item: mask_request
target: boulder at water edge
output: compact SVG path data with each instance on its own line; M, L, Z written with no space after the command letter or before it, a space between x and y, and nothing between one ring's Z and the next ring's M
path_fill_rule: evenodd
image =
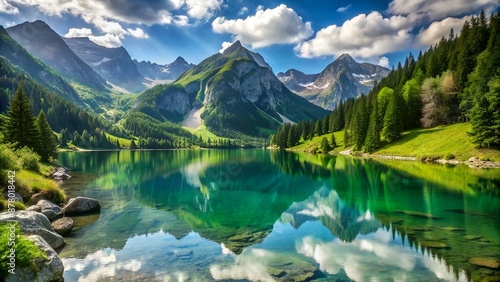
M50 177L56 180L66 180L70 178L71 178L71 176L67 174L67 169L63 167L59 167Z
M6 278L5 282L18 282L33 281L37 282L54 281L64 281L63 277L64 267L61 259L57 255L57 254L43 238L37 235L32 235L27 238L32 241L47 255L47 259L35 259L34 264L35 268L34 269L28 266L18 267L15 271L15 275L9 274Z
M55 232L48 219L44 214L33 211L16 211L14 217L12 218L10 213L0 213L0 221L7 222L13 220L17 221L19 225L21 232L25 235L38 235L42 237L52 248L57 248L61 246L65 243L63 237Z
M95 200L95 199L84 197L78 197L74 198L71 198L68 202L63 208L63 213L66 215L76 215L92 213L99 212L101 207L99 201Z
M74 225L74 223L72 219L68 217L64 217L62 218L57 220L52 223L52 227L54 228L55 232L61 235L64 235L70 232L72 229Z

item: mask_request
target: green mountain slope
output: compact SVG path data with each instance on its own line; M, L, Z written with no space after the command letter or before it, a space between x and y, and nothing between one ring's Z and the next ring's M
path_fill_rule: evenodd
M34 57L15 41L10 37L4 28L0 25L0 56L3 56L11 62L27 72L33 79L65 98L82 106L83 102L76 91L62 78L54 71L38 59Z
M298 121L306 119L314 119L327 115L327 111L290 92L276 77L269 66L260 55L247 50L237 41L222 53L215 54L188 71L170 85L161 85L144 92L138 99L134 109L161 121L168 120L180 123L191 110L205 107L201 117L209 130L219 135L234 138L243 135L258 137L267 137L285 121Z

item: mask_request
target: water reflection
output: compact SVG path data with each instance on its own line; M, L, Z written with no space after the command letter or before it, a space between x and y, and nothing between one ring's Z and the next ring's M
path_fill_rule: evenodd
M500 275L500 271L477 267L466 262L473 257L485 257L500 260L500 202L497 195L499 176L489 171L476 172L464 167L452 168L404 163L399 166L395 163L381 164L374 161L330 156L313 156L260 150L204 151L191 151L63 153L60 157L62 163L74 169L74 178L66 183L67 193L71 195L80 178L92 175L95 179L74 194L96 197L103 202L103 209L97 221L80 225L68 240L69 244L61 254L67 266L65 276L70 282L78 279L105 280L132 277L149 280L179 279L200 280L224 279L261 281L326 279L383 280L394 278L401 280L441 280L486 279Z

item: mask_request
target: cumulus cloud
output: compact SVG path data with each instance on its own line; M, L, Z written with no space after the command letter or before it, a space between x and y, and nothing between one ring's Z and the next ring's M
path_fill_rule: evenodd
M34 7L39 11L50 16L61 16L68 14L82 18L86 22L93 25L103 31L114 35L121 35L126 34L126 29L122 28L122 24L152 25L157 24L163 25L170 24L177 24L183 26L187 25L188 20L186 20L188 16L198 20L211 18L215 12L221 8L223 0L158 0L154 1L146 0L96 0L91 2L79 0L56 0L52 1L40 0L0 0L0 11L8 13L19 13L18 6ZM182 14L187 12L187 16Z
M275 44L283 44L296 43L308 38L314 33L310 22L304 22L300 16L292 9L283 4L273 9L268 9L264 10L261 6L258 7L255 15L249 16L245 19L229 20L223 17L216 18L212 23L213 31L217 33L229 33L234 35L235 39L239 40L244 44L251 45L252 48L259 48Z
M427 28L420 31L417 37L417 43L422 46L426 46L433 45L439 42L443 36L446 37L450 34L450 30L453 28L455 34L459 34L462 28L465 21L471 18L470 16L466 16L461 18L452 18L450 17L443 20L434 22Z
M491 11L500 6L500 1L496 0L435 0L431 1L427 0L393 0L389 6L389 13L400 15L407 15L414 20L419 19L425 19L431 21L444 19L442 18L457 16L465 14L469 14L477 12L483 9L487 11Z
M90 40L99 45L110 48L118 47L122 45L121 36L108 33L101 36L94 36L92 30L88 28L70 28L68 32L63 36L68 38L77 37L88 37ZM129 29L131 33L136 33L137 37L139 37L141 31L139 28L135 30ZM133 34L130 35L134 36Z
M352 5L350 3L349 5L342 7L338 8L337 11L338 12L342 13L347 11Z
M389 66L389 59L387 57L383 56L381 57L380 57L377 63L378 65L388 68Z
M8 14L17 14L19 13L19 9L16 7L12 5L6 0L0 0L0 12Z
M102 46L110 48L113 48L121 46L122 44L120 37L110 34L106 34L102 36L92 36L94 35L89 36L89 39L95 43Z
M207 19L212 17L216 11L220 9L223 2L223 0L186 0L187 11L188 15L196 19Z
M222 53L234 43L230 42L226 42L228 41L222 43L222 47L219 51L219 53Z
M129 34L133 36L133 37L145 39L149 38L148 34L147 34L140 28L133 29L129 28L127 30Z
M361 58L373 58L402 49L410 44L412 39L411 31L412 27L412 23L408 18L401 16L393 16L389 18L384 18L379 12L371 12L369 15L361 14L351 19L344 22L342 26L332 25L320 30L313 39L299 44L295 47L296 54L301 57L308 58L329 55L339 56L344 53L349 53L351 56Z
M68 32L63 36L69 38L76 37L88 37L92 35L92 30L88 28L70 28Z

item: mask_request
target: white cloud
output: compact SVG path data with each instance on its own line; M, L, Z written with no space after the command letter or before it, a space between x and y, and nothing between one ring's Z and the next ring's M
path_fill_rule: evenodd
M180 26L188 26L189 24L189 18L187 16L183 15L178 15L180 16L174 16L173 20L175 24L175 25Z
M377 64L384 67L388 68L389 66L389 59L387 57L381 56L383 57L380 57Z
M212 17L216 11L220 9L223 2L223 0L186 0L187 10L188 15L196 19L208 19Z
M241 16L246 14L248 12L248 8L244 6L244 7L241 8L237 14Z
M91 29L87 28L70 28L68 32L63 36L69 38L76 37L88 37L92 35L92 33Z
M0 0L0 11L1 13L12 14L17 14L19 13L19 9L16 7L12 5L6 0Z
M296 54L301 57L308 58L330 55L338 56L344 53L347 53L354 57L363 58L377 58L382 55L400 50L410 44L412 39L411 31L412 27L412 23L408 18L401 16L393 16L389 18L384 18L379 12L372 12L368 15L362 14L344 22L342 26L332 25L318 31L314 39L298 44L295 48Z
M302 18L292 9L283 4L275 8L265 10L260 6L258 7L255 15L249 16L245 19L229 20L223 17L216 18L212 23L213 30L217 33L230 33L234 35L235 39L239 40L244 44L251 45L252 48L259 48L275 44L280 44L297 43L311 36L313 32L310 22L303 22Z
M118 47L122 45L121 39L118 36L110 34L106 34L102 36L89 36L90 40L97 44L105 47L112 48Z
M219 51L219 53L222 53L229 47L234 43L231 42L224 42L222 43L222 47Z
M138 38L145 39L149 38L148 34L147 34L140 28L136 28L135 30L130 28L127 29L127 30L129 34L133 36L134 37Z
M338 12L342 13L347 11L352 5L350 3L349 5L342 7L338 8L337 11Z
M462 18L452 18L450 17L443 20L434 22L426 29L422 29L419 33L417 37L417 43L422 46L426 46L433 45L439 42L443 36L447 38L450 33L450 31L453 27L455 35L459 34L462 28L465 21L471 18L470 16L466 16Z
M459 15L475 13L483 9L489 12L495 8L500 6L500 0L431 0L433 1L425 0L393 0L389 6L389 13L400 15L408 15L413 19L420 19L424 18L429 21L440 20L447 17L459 16Z

